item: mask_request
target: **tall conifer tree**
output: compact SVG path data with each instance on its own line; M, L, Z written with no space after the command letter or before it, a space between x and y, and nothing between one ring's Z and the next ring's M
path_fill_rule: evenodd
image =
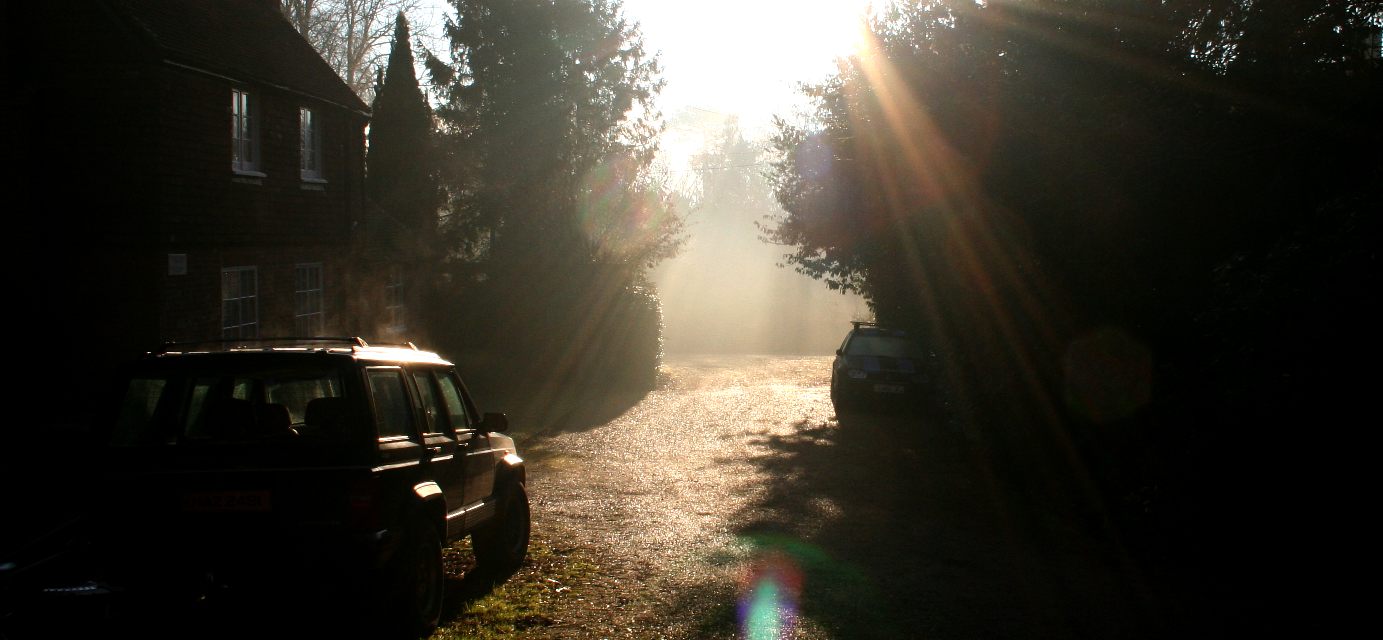
M432 114L417 81L410 44L409 25L403 13L397 15L394 39L387 68L380 77L373 104L373 116L370 127L367 163L367 191L375 203L397 222L396 228L410 236L425 254L436 248L437 216L440 200L434 157Z
M653 101L661 87L657 57L647 54L637 25L625 18L618 0L452 0L456 13L449 26L450 60L429 58L428 69L446 102L438 106L447 155L444 175L451 197L451 230L461 245L477 232L489 234L496 262L530 266L536 261L556 261L542 269L568 271L565 262L626 261L638 266L667 252L675 224L644 229L639 242L621 242L622 250L610 252L608 238L592 238L591 217L580 210L594 180L602 184L602 195L662 199L650 169L662 123ZM613 199L595 217L622 218L639 208L613 206Z

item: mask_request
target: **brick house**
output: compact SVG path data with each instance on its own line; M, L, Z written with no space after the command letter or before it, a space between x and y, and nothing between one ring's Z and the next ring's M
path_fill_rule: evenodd
M302 335L356 335L392 337L403 325L401 272L365 231L376 226L364 197L365 128L370 111L289 24L273 0L104 0L88 3L25 3L5 8L9 32L24 34L6 46L19 69L4 106L18 143L10 146L12 192L21 196L9 221L22 232L7 254L13 293L25 302L24 324L66 344L76 337L82 350L97 342L112 363L171 340Z

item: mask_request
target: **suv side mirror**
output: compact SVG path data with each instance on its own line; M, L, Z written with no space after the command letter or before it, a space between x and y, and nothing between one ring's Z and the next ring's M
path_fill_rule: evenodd
M844 355L843 353L843 349L839 348L838 347L835 351L835 356L840 356Z
M482 417L481 425L482 430L490 432L505 432L508 428L507 414L494 412L487 412Z

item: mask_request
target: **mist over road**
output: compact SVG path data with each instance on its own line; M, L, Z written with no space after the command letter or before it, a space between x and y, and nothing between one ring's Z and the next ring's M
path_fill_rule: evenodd
M667 360L660 387L620 414L585 421L560 412L524 417L543 429L526 435L521 446L530 460L535 530L598 557L598 577L555 602L554 625L525 632L535 637L778 637L844 638L863 637L1136 637L1160 635L1164 615L1117 547L1089 531L1074 512L1032 501L993 463L983 431L942 416L853 416L837 419L828 398L830 357L682 356Z

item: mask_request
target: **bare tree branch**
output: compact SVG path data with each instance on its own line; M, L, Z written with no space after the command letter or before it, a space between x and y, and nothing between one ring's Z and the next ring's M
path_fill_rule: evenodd
M367 103L373 99L373 71L388 54L389 42L394 16L401 12L406 15L419 12L420 0L281 0L281 10L286 17L349 86Z

